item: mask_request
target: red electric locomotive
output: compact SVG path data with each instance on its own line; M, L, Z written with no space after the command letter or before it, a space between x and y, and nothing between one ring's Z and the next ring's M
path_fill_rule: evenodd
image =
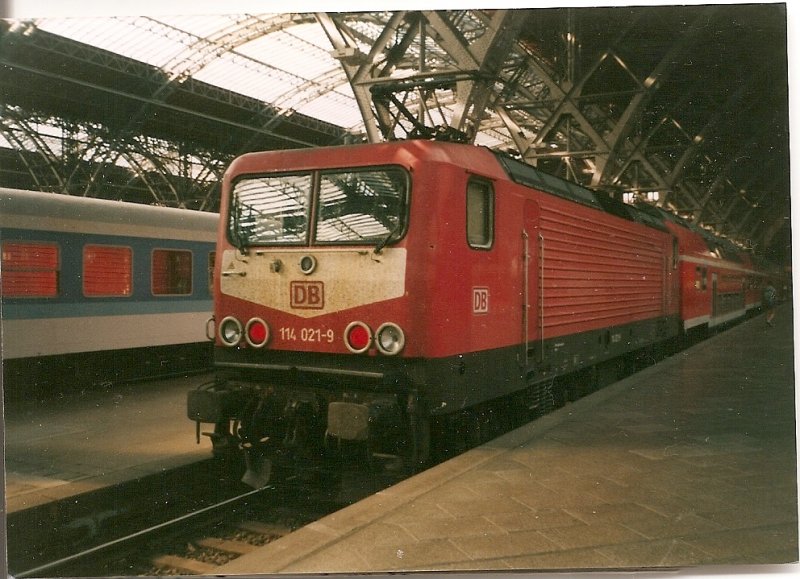
M677 242L659 218L540 171L503 154L468 145L422 141L400 142L247 154L235 160L224 176L215 278L215 363L220 373L214 386L189 393L188 417L217 426L211 436L216 452L232 447L245 449L251 484L265 484L270 465L285 460L294 464L321 459L348 441L363 441L372 451L405 456L413 466L427 461L432 435L477 419L479 409L499 398L536 412L553 407L555 377L589 368L612 367L623 355L674 338L680 331Z

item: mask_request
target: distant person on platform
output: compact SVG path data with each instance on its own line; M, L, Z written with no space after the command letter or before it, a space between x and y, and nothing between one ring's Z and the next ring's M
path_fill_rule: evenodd
M771 284L767 284L763 291L763 301L766 312L766 322L768 326L772 326L775 315L775 310L777 299L777 291Z

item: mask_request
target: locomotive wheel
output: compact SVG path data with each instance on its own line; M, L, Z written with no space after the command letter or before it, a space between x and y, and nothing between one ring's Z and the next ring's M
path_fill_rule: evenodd
M214 431L201 433L210 438L212 445L212 459L211 468L217 472L219 480L226 484L238 484L245 467L244 455L239 448L237 439L231 432L230 422L220 422L215 424ZM200 435L198 422L198 436Z

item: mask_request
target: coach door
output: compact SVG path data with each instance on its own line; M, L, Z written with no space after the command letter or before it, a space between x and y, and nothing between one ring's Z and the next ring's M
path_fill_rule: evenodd
M540 212L538 203L526 199L523 214L524 223L522 232L523 252L523 275L522 340L524 355L523 364L527 365L538 361L542 351L541 344L543 337L543 310L544 304L541 299L543 279L543 259L544 241L539 228L539 218Z
M718 284L718 275L715 271L713 274L712 272L712 277L711 314L712 321L718 314L719 307L718 300L718 294L717 290Z

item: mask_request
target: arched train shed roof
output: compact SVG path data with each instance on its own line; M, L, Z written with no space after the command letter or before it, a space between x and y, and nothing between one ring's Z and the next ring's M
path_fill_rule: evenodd
M308 13L10 19L0 21L0 159L0 185L214 210L218 202L217 180L232 157L248 151L439 136L511 151L543 169L626 200L650 201L759 252L787 259L790 242L786 4L728 4L722 5Z

